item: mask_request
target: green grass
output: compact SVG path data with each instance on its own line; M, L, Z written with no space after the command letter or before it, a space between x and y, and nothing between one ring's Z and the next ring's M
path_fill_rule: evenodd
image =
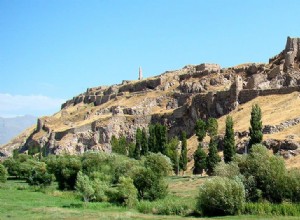
M256 219L263 220L283 219L284 220L295 220L300 218L298 217L286 217L282 216L278 217L274 216L267 217L254 215L248 216L231 216L211 218L206 218L186 217L170 215L153 215L146 211L145 214L139 212L135 209L129 209L108 203L83 203L74 192L66 191L62 192L57 190L55 185L42 191L28 186L24 181L14 180L10 180L4 184L0 182L0 219L29 219L33 220L38 219L108 219L118 219L122 220L131 219L183 219L190 220L194 219L225 220L233 219L252 220ZM194 200L189 200L193 197L192 194L182 199L171 194L164 200L152 203L146 202L140 202L137 208L144 206L144 211L148 208L150 210L157 209L156 214L185 214L186 210L181 207L188 208L192 207ZM161 208L163 204L168 204L167 208ZM180 181L180 179L175 179L176 182Z

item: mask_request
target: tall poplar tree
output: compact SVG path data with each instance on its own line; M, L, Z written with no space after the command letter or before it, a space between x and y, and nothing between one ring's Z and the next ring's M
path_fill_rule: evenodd
M195 132L199 142L202 142L204 138L206 135L206 123L201 119L200 119L196 121L195 130Z
M194 155L194 163L193 174L201 174L201 176L203 172L206 168L206 158L207 156L201 144L202 143L199 143L198 148L195 152Z
M220 156L218 154L217 143L215 138L211 138L210 140L209 147L209 151L206 160L206 171L208 175L212 175L216 166L221 160Z
M225 134L223 143L223 147L224 161L226 163L231 162L233 157L234 156L236 152L235 141L233 125L233 121L231 116L227 116L226 119L226 123Z
M187 138L186 133L184 130L181 135L181 142L182 140L181 149L180 159L179 162L180 170L184 171L183 172L187 170Z
M143 128L142 132L141 147L141 155L146 155L148 152L148 144L147 133L145 128Z
M262 127L262 117L261 108L256 104L252 106L251 116L250 123L251 127L249 128L250 134L250 139L248 148L248 152L251 149L252 145L261 143L263 138Z

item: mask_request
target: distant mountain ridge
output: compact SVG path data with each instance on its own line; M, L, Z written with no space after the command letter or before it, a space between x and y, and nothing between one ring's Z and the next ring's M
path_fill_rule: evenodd
M0 117L0 145L5 144L11 140L13 138L19 134L27 128L35 124L37 120L37 117L30 115L26 115L24 116L19 116L11 118L8 118Z

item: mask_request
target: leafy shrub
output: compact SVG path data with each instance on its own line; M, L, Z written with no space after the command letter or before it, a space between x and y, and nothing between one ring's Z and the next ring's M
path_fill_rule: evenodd
M268 151L263 145L257 144L258 145L253 145L250 153L247 157L245 161L242 161L240 168L242 174L245 176L246 180L249 180L250 177L253 178L252 183L252 189L247 189L253 192L257 192L256 188L261 191L264 198L270 201L279 203L283 201L286 196L286 186L287 182L286 175L287 173L283 159L277 156L271 155ZM252 201L257 201L252 199L256 196L249 199Z
M237 178L235 180L224 177L215 177L215 178L208 180L200 186L199 195L197 199L197 210L201 213L206 216L211 216L230 215L239 214L243 209L244 204L245 200L245 190L243 185L241 181Z
M145 157L143 158L143 162L145 167L148 168L153 171L154 174L159 177L164 177L171 173L172 171L172 163L170 159L166 156L160 153L150 153Z
M300 170L298 170L294 169L289 172L286 177L286 196L290 201L295 202L300 202L300 192L299 194L300 186Z
M240 173L239 168L237 163L232 163L234 162L228 163L227 163L222 162L218 163L214 170L214 174L217 176L231 178L233 178L240 175Z
M46 164L43 162L36 162L29 172L27 180L26 180L29 185L46 186L50 185L52 183L53 179L53 175L48 173L46 168Z
M8 172L9 175L12 176L18 177L19 176L20 162L12 158L7 158L3 163L3 164L6 168Z
M76 187L75 187L77 191L81 194L85 202L89 202L94 194L94 189L93 189L91 181L90 181L88 176L83 174L80 170L77 175Z
M5 167L1 164L0 165L0 182L6 182L7 178L7 171Z
M56 179L58 183L59 189L71 189L71 190L75 189L75 185L77 176L77 173L81 170L81 166L82 167L80 158L77 156L67 155L63 155L65 156L49 157L48 159L46 163L47 163L47 168L49 172L50 173L54 174Z
M128 177L121 177L119 182L117 185L117 191L116 201L120 204L125 206L132 207L136 204L137 200L137 190L134 185L132 179Z
M133 182L138 192L138 199L154 200L158 199L163 198L167 195L167 185L162 178L156 175L152 170L145 168L139 168L141 169L137 170L133 176Z
M108 201L107 191L108 191L110 187L108 183L99 179L94 179L96 180L92 181L92 186L94 190L93 201L99 202L103 202Z

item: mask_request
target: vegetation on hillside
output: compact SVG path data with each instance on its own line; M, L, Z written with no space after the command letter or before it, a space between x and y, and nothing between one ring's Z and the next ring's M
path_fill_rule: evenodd
M195 132L198 139L198 148L194 154L194 174L207 174L211 177L198 177L204 182L197 185L199 191L197 197L194 193L179 196L170 194L170 181L168 177L174 173L178 175L180 170L187 171L187 135L183 131L180 138L174 137L170 139L167 135L167 128L161 124L150 125L148 135L145 129L137 129L135 142L128 142L126 137L112 138L112 154L89 151L81 155L50 155L44 158L40 152L30 151L30 155L22 154L14 154L14 157L6 159L0 166L0 182L6 182L7 174L11 177L24 180L32 187L44 191L56 182L58 188L61 192L66 191L73 193L86 203L90 202L111 204L132 208L144 213L175 215L193 215L212 216L219 215L256 214L300 215L299 202L300 174L299 170L287 170L282 158L269 152L265 146L261 145L262 135L261 111L258 105L254 105L251 116L250 143L256 143L250 146L249 154L240 155L236 154L234 138L233 121L231 117L227 117L226 122L225 136L223 142L223 160L219 157L217 144L219 144L217 136L218 124L216 119L211 118L206 121L198 120L195 127ZM207 153L203 147L203 140L207 134L210 140ZM193 178L188 180L193 182Z

